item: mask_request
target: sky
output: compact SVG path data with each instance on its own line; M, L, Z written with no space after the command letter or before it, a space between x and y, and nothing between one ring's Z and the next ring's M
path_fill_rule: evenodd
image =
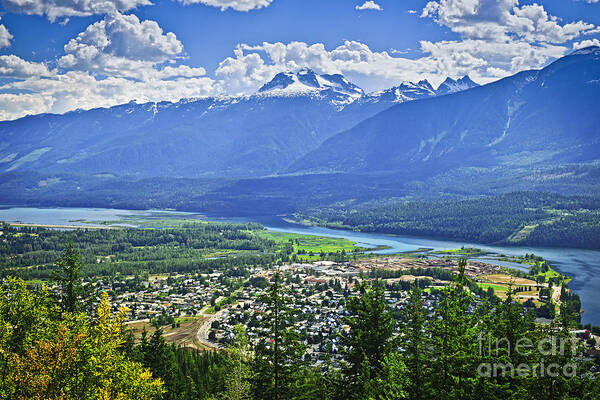
M538 69L578 48L600 44L600 0L546 0L538 3L522 0L115 0L0 0L0 121L41 113L62 113L78 109L106 107L129 102L177 101L183 98L253 93L276 74L308 67L319 73L340 73L367 91L381 90L408 81L427 79L436 86L447 77L458 78L467 74L478 83L487 83L526 69Z

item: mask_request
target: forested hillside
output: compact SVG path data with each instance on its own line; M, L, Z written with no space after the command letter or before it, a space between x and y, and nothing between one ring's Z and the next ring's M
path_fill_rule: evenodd
M355 229L362 231L453 238L485 243L508 244L522 244L544 246L582 247L596 249L600 249L600 200L590 197L569 197L545 193L520 192L491 197L450 201L392 201L382 205L367 205L356 207L335 207L316 209L296 214L301 222L339 228Z

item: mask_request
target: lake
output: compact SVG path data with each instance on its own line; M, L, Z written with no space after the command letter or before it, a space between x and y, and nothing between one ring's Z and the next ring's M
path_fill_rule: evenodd
M475 247L492 252L515 256L533 253L546 259L555 269L572 277L570 288L580 295L584 307L583 322L600 326L600 255L600 251L579 249L499 246L485 245L463 241L431 239L427 238L346 231L315 227L305 227L286 222L279 218L256 218L255 221L261 223L271 230L285 232L343 238L350 240L366 247L389 246L384 250L375 251L380 254L388 254L411 251L421 248L430 248L434 250L456 249L462 247ZM152 210L139 211L95 208L39 208L17 207L0 207L0 221L55 225L89 225L81 221L95 222L127 220L132 217L151 218L186 218L197 219L202 218L202 214ZM527 267L519 264L502 262L495 260L486 260L491 263L523 269ZM248 219L228 219L228 221L248 221Z

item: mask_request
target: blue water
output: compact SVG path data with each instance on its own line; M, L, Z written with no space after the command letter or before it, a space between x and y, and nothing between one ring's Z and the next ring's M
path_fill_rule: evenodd
M485 245L463 241L441 240L407 236L402 236L335 230L317 227L306 227L288 223L278 218L257 218L256 221L275 231L345 238L365 247L388 246L385 250L375 251L381 254L388 254L411 251L421 248L430 248L434 250L456 249L462 247L476 247L491 252L515 256L533 253L548 260L555 269L572 277L571 288L580 295L584 307L583 322L600 326L600 255L600 251L566 248L521 247ZM140 211L93 208L46 208L0 207L0 221L58 225L87 225L76 220L82 219L88 221L117 221L132 216L165 218L171 216L179 218L187 216L196 220L200 215L177 212L148 210ZM487 262L520 269L527 269L525 265L488 259ZM241 222L249 219L232 219Z

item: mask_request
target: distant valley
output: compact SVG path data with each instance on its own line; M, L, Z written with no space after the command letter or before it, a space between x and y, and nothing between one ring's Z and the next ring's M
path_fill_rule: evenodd
M251 96L193 99L172 103L127 104L111 108L72 112L62 115L38 115L0 123L0 202L6 204L116 207L137 209L166 208L234 216L306 214L311 209L341 210L330 215L343 215L347 211L420 200L442 202L501 195L512 192L539 192L594 197L600 195L600 114L597 106L600 95L600 47L590 47L565 56L541 70L525 71L481 87L467 77L456 80L448 79L436 89L428 82L406 83L380 92L366 93L341 75L320 75L307 69L292 73L280 73Z

